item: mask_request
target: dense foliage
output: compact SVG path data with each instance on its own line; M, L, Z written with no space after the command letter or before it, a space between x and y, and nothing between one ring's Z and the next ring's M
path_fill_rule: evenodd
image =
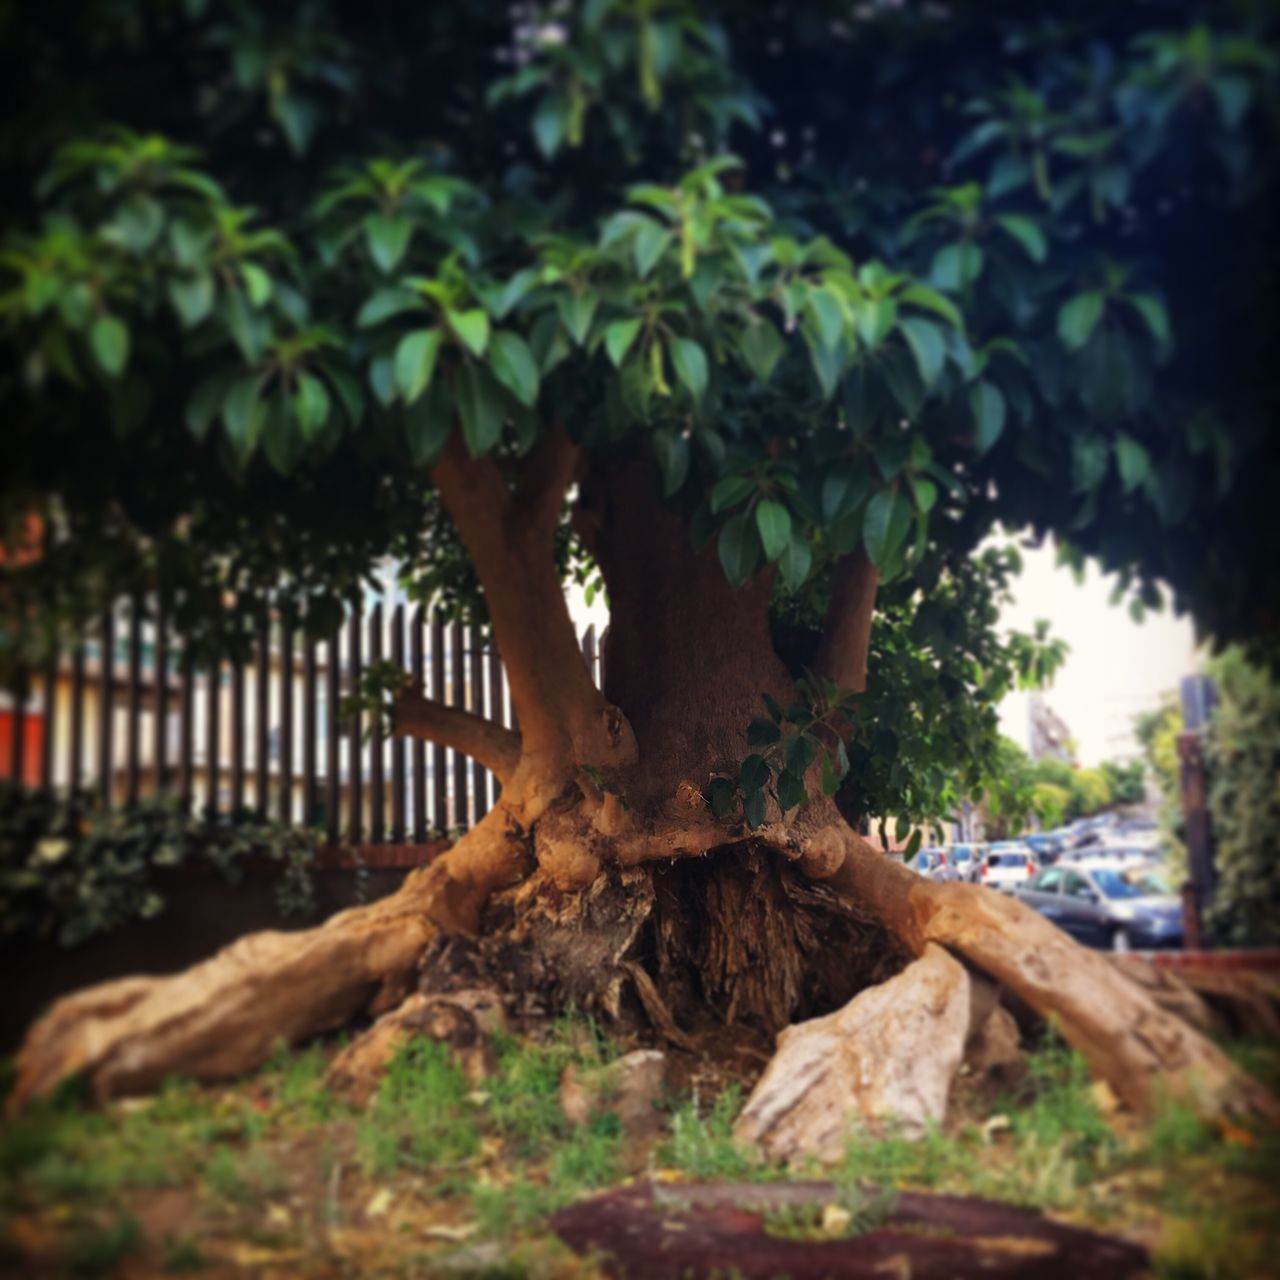
M276 895L282 915L306 914L315 904L310 868L319 841L312 832L283 829L265 822L212 825L193 820L174 799L148 799L126 814L101 812L93 798L82 793L64 800L6 783L0 784L0 940L53 941L69 947L130 922L154 916L165 908L157 874L177 866L207 864L233 883L240 879L247 859L276 864Z
M281 582L305 623L330 631L354 582L391 554L420 589L477 608L475 578L435 501L428 468L455 429L473 456L494 455L514 484L534 444L558 422L595 457L648 450L663 494L737 584L775 565L780 622L809 615L837 558L865 548L885 584L853 773L862 811L921 814L944 803L949 770L976 778L994 750L991 696L1056 659L1041 635L993 652L990 574L967 560L996 522L1057 534L1120 573L1135 612L1158 601L1157 577L1216 634L1257 637L1277 610L1269 479L1275 474L1274 253L1277 64L1267 6L1163 3L1039 6L809 3L775 8L653 0L382 8L316 0L295 14L228 1L138 0L8 9L1 34L14 107L0 136L0 166L17 199L4 237L0 385L10 459L0 488L9 664L35 659L55 625L121 588L159 591L183 630L226 645ZM591 574L566 527L558 552L564 573Z
M1225 942L1236 945L1280 945L1280 686L1271 674L1248 663L1238 651L1229 651L1211 665L1218 701L1205 736L1205 756L1209 777L1209 800L1217 879L1208 916L1212 928Z

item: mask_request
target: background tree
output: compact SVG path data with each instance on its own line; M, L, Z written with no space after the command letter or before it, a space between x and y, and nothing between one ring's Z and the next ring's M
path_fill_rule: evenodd
M1141 805L1146 797L1145 776L1146 771L1142 761L1138 759L1125 761L1111 760L1103 761L1100 767L1110 789L1112 803L1119 805Z
M1218 697L1205 737L1205 758L1210 781L1208 802L1215 845L1216 882L1208 915L1213 930L1231 945L1274 946L1280 939L1280 689L1271 673L1250 664L1239 651L1232 650L1213 661L1210 668Z
M1120 574L1135 613L1158 601L1157 578L1219 636L1259 636L1280 589L1252 569L1274 559L1271 323L1276 81L1267 16L1171 5L1074 5L1049 16L1016 5L719 7L678 0L592 0L579 6L436 5L408 14L334 2L286 16L250 5L157 2L6 10L7 86L18 98L0 155L16 191L5 255L3 398L13 457L2 490L10 546L36 522L40 547L5 571L10 666L38 659L56 626L121 588L154 592L208 649L236 646L268 591L320 634L334 628L352 584L383 555L397 556L409 582L486 616L503 655L521 728L518 736L401 688L390 711L396 730L450 742L497 773L504 793L487 819L395 896L309 933L253 937L183 977L91 991L54 1009L23 1052L18 1099L82 1069L101 1093L144 1086L179 1068L216 1076L259 1062L272 1044L392 1003L459 938L507 936L554 999L617 1008L624 980L659 1026L714 1010L769 1026L838 1002L931 941L948 945L1060 1022L1120 1094L1141 1105L1158 1070L1176 1092L1197 1077L1209 1107L1260 1105L1218 1052L1033 913L971 886L927 885L867 847L831 799L848 776L855 815L885 801L927 809L940 734L990 730L959 711L972 688L987 689L991 596L966 617L955 603L977 590L967 560L995 523L1058 532ZM601 575L612 612L603 695L584 672L560 587L571 572ZM1054 652L1035 636L996 664L1037 674ZM882 704L867 655L900 676L902 697ZM900 660L902 640L954 663Z

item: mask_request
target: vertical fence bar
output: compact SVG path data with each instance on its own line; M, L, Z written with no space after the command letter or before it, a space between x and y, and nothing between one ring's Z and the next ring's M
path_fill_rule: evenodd
M179 792L184 812L189 814L194 794L193 757L195 669L193 652L188 641L184 646L182 655L179 700Z
M232 814L241 813L244 807L244 661L238 654L232 660Z
M10 724L10 778L21 786L24 779L25 753L27 677L25 671L19 671L11 688L12 710Z
M56 648L45 663L41 675L41 697L40 702L42 726L42 732L39 765L39 786L46 792L52 789L53 778L54 745L56 726L56 689L58 654Z
M451 681L452 695L451 702L455 707L464 708L466 700L464 634L460 623L454 622L449 631L450 660L452 664ZM467 757L455 749L453 755L454 809L455 825L461 828L469 827L468 781Z
M157 796L166 793L168 788L167 770L168 756L168 712L169 706L167 617L163 602L158 601L154 623L155 631L153 688L154 702L154 718L152 726L152 750L155 779L154 791Z
M360 843L363 831L363 801L362 716L358 706L353 712L350 725L349 780L349 838L352 843ZM361 601L356 599L349 624L349 672L348 691L353 696L359 692L362 671L361 650Z
M254 734L255 811L264 819L270 816L269 758L270 754L270 683L271 654L270 647L270 610L264 605L257 620L254 686L255 721Z
M131 807L136 804L139 795L140 769L141 654L141 625L142 603L138 596L130 600L127 639L126 753L126 804Z
M85 648L82 636L78 635L72 655L72 673L70 723L70 753L68 785L71 793L77 792L81 787L83 768L84 700L85 690Z
M97 752L97 785L104 807L110 808L112 803L114 647L115 630L113 609L108 604L102 615L100 630L99 714Z
M405 839L406 822L405 773L406 765L403 735L392 736L390 749L392 816L391 821L391 840L395 843L402 843ZM397 604L391 616L390 659L399 671L403 672L405 667L404 640L404 610L402 604Z
M338 708L340 694L341 634L338 630L327 642L328 663L325 676L327 718L325 727L326 749L326 832L328 840L337 842L340 824L340 767L339 752L340 730Z
M230 810L233 815L240 815L244 809L245 797L245 734L246 730L244 664L242 658L238 652L232 659L231 666L231 789Z
M294 632L291 618L287 610L281 610L279 626L280 667L280 697L278 814L280 821L287 824L292 820L293 806L293 720Z
M316 823L318 818L317 761L318 642L309 634L304 634L303 707L303 825L310 826Z
M373 842L380 843L385 839L384 809L385 787L383 742L380 734L376 732L370 744L371 766L370 786L371 790L371 810L370 837ZM379 664L382 659L383 612L381 603L377 603L371 611L368 632L368 651L370 664Z
M472 711L477 715L483 717L485 713L485 688L486 684L484 666L480 644L480 634L477 627L472 626L469 635L469 659L471 682ZM477 824L488 811L488 771L482 763L473 760L472 775L472 786L474 797L474 819Z
M205 796L207 817L211 819L217 815L220 755L221 663L215 659L210 665L206 679L206 738L205 751L206 783Z
M410 744L413 803L412 838L415 843L424 843L426 834L427 789L426 784L426 742L421 738L414 738ZM410 623L410 657L411 671L416 687L424 692L424 620L422 607L418 606L413 612Z
M596 667L597 647L595 625L591 624L586 630L582 638L581 646L590 679L594 684L596 677Z
M500 656L495 639L491 638L490 646L487 655L489 690L489 718L499 724L506 724L504 675ZM494 804L501 795L501 784L495 774L491 780Z
M432 821L438 835L442 834L449 826L446 804L447 781L445 747L436 741L431 746L433 806ZM444 659L445 633L442 619L437 611L433 611L431 616L430 685L430 698L440 702L445 701L445 670Z

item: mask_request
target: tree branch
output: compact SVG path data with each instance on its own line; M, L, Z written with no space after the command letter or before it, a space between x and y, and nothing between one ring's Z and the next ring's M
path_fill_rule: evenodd
M471 712L426 698L418 689L409 684L397 696L392 711L392 728L397 733L446 745L472 758L491 770L505 786L521 758L521 739L519 734Z
M554 531L567 492L572 482L581 458L581 449L570 437L561 419L557 416L531 451L516 496L516 504L520 517L542 534L548 535Z
M830 599L814 664L815 672L835 682L842 690L860 692L865 691L870 635L879 573L864 550L860 549L838 561L833 575Z

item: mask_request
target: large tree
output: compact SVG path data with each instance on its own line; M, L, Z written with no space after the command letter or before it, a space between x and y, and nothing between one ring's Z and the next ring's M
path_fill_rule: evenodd
M857 835L861 818L936 814L952 739L995 730L987 702L1010 671L1052 665L1044 638L994 639L998 563L972 557L995 523L1063 536L1071 557L1098 556L1143 609L1163 579L1210 631L1257 640L1275 617L1277 584L1254 571L1274 555L1274 257L1276 76L1268 29L1246 9L1161 3L1042 6L813 3L775 6L636 0L394 7L315 2L291 14L243 3L52 3L8 9L3 42L12 103L1 159L16 198L4 258L7 545L35 529L41 546L6 569L10 661L31 662L61 624L118 589L152 593L211 650L235 645L269 591L325 635L358 575L393 554L419 589L487 621L503 656L520 728L517 734L399 688L390 709L395 729L457 746L496 772L503 794L490 815L394 896L301 934L252 936L183 976L112 983L63 1001L33 1031L20 1062L20 1099L82 1070L101 1094L148 1086L173 1069L214 1077L253 1066L273 1045L394 1004L426 969L462 963L617 1013L633 998L668 1036L709 1008L770 1027L834 1005L936 941L1059 1023L1125 1099L1148 1104L1156 1077L1218 1109L1262 1105L1215 1049L1034 913L980 887L924 883ZM582 665L561 584L567 573L601 575L611 614L602 693Z

